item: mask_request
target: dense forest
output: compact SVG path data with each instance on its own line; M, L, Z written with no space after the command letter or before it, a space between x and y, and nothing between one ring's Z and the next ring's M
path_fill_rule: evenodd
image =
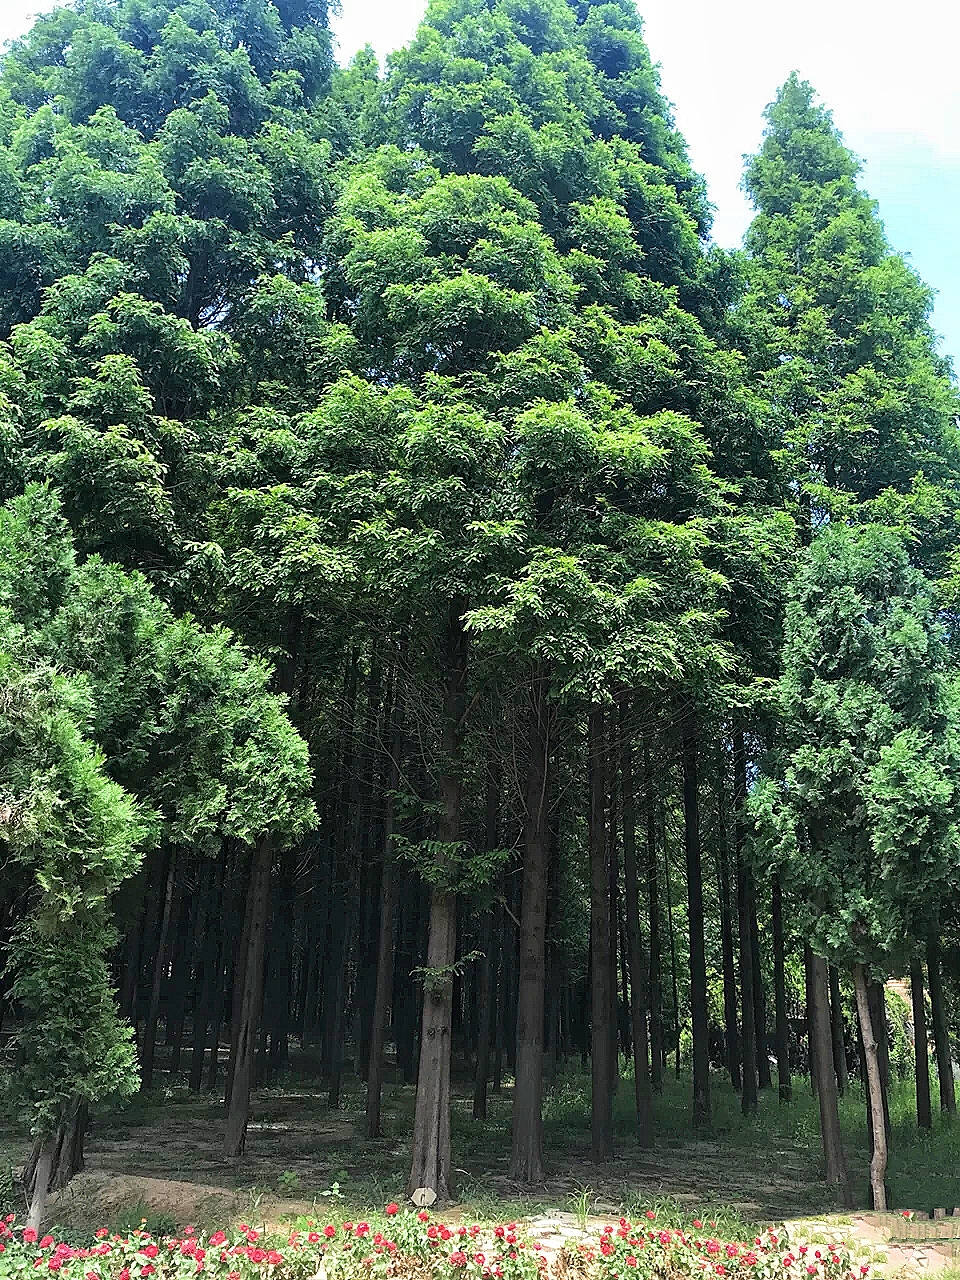
M369 51L336 65L324 0L79 0L38 20L0 64L0 1018L4 1097L29 1112L35 1144L23 1175L37 1223L47 1194L80 1169L90 1110L178 1077L225 1097L224 1155L244 1152L253 1087L312 1053L336 1109L347 1075L364 1080L367 1134L378 1135L386 1065L417 1089L407 1188L455 1196L450 1092L467 1082L480 1121L491 1090L512 1083L511 1178L544 1181L543 1094L569 1062L589 1071L593 1161L614 1155L613 1092L634 1089L637 1140L655 1150L664 1075L687 1072L691 1127L711 1124L711 1084L726 1075L749 1117L768 1088L788 1107L800 1076L816 1083L826 1181L852 1200L837 1110L850 1073L865 1087L873 1204L884 1207L891 1052L884 989L891 976L910 981L918 1126L955 1109L951 1010L960 987L960 468L958 388L929 324L932 294L891 246L829 111L796 75L777 90L744 181L756 212L740 252L711 244L711 205L665 102L632 0L433 0L413 41L380 68Z

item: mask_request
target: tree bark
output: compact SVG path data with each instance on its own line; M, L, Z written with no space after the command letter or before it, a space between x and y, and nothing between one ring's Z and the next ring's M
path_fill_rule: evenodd
M716 786L718 835L716 849L717 884L720 922L724 1015L725 1055L727 1068L733 1088L738 1092L742 1086L737 1010L737 997L730 896L729 856L727 837L727 800L725 770L727 765L722 747L718 754Z
M914 1034L916 1097L917 1121L919 1129L930 1129L932 1124L928 1037L926 1019L922 961L916 956L911 962L910 971Z
M392 838L394 804L392 798L387 797L388 813L385 842L386 846L380 884L380 914L375 994L367 1072L366 1130L369 1140L381 1136L380 1124L383 1057L387 1029L390 997L392 992L394 959L393 929L396 901L396 878L390 846Z
M824 1155L825 1176L828 1183L839 1188L844 1207L850 1207L850 1191L840 1129L836 1080L833 1063L827 962L820 957L812 955L810 965L812 1013L812 1038L816 1064L821 1135Z
M479 1120L487 1119L487 1087L490 1063L491 1040L493 1035L500 1036L498 999L495 1021L495 971L494 954L495 940L498 953L502 939L502 907L498 907L497 940L494 936L494 913L492 907L486 911L483 925L484 954L481 964L479 989L480 1011L478 1034L478 1046L473 1103L473 1118ZM500 778L495 752L491 750L487 763L485 786L485 824L484 839L486 848L491 851L499 847ZM496 958L499 964L499 953Z
M233 1065L229 1093L224 1145L226 1158L239 1158L244 1150L255 1067L255 1054L263 991L265 945L270 899L270 884L273 861L273 844L271 836L265 834L259 841L252 864L249 890L247 926L245 930L246 953L243 959L240 991L235 989L235 998L239 1005L235 1041L232 1050Z
M487 1088L490 1064L490 1051L493 1028L493 972L494 928L493 909L485 911L482 933L483 957L480 962L478 994L479 1017L477 1051L472 1112L474 1120L485 1120L487 1115Z
M386 807L384 816L380 892L380 909L375 990L367 1073L366 1123L367 1138L372 1139L380 1136L381 1093L383 1069L383 1056L394 977L394 917L396 913L397 879L392 846L396 821L396 792L399 784L403 737L400 672L395 680L393 719L390 743L390 757L386 780Z
M883 982L873 981L868 984L868 997L875 1040L877 1047L877 1059L879 1071L881 1098L887 1146L889 1151L891 1139L891 1124L889 1110L889 1094L890 1072L889 1047L885 986Z
M702 858L700 842L698 781L698 739L695 712L691 704L683 716L682 731L684 832L686 860L690 957L690 989L693 1072L693 1124L697 1126L708 1122L710 1117L709 1038L702 874Z
M886 1211L886 1191L885 1182L887 1162L887 1138L883 1104L883 1093L877 1044L871 1013L867 981L863 965L859 964L853 966L853 976L866 1068L868 1095L872 1119L872 1152L870 1175L873 1208L877 1211ZM821 1078L821 1093L824 1083Z
M750 871L745 862L744 843L745 824L743 815L746 801L746 759L743 735L739 730L734 733L734 796L736 808L735 843L741 997L742 1113L747 1116L756 1114L758 1105L757 1090L757 1044L755 1032L755 1006L753 986L754 973L750 926Z
M211 868L203 910L204 934L199 989L194 1011L189 1088L192 1092L200 1092L202 1081L211 1003L213 996L219 949L219 939L222 929L221 919L216 910L217 900L222 899L224 866L222 862L218 873Z
M654 1091L661 1092L663 1085L664 1048L663 1017L661 943L656 807L650 759L649 741L645 737L643 751L646 841L646 879L649 933L649 971L648 1004L650 1011L650 1040L651 1080Z
M775 1045L778 1079L778 1098L781 1103L791 1102L792 1090L789 1060L789 1026L787 1014L785 971L785 948L782 909L782 893L779 878L774 874L771 886L771 907L774 953L774 976L776 1040Z
M544 1181L542 1111L544 1052L543 1038L546 964L545 942L549 856L548 779L550 744L550 711L546 678L537 673L532 683L528 713L528 760L525 803L523 892L521 914L516 1053L517 1062L512 1120L512 1155L509 1176L524 1183L539 1184Z
M177 849L172 847L169 856L164 894L164 903L156 956L154 963L150 1005L144 1033L141 1069L141 1088L145 1091L152 1087L157 1029L159 1019L162 985L165 972L167 951L174 898L177 863Z
M835 966L829 966L829 977L831 1004L831 1031L835 1073L837 1081L838 1094L842 1097L846 1089L848 1078L845 1047L843 1035L843 1012L838 972Z
M928 942L927 959L933 1029L936 1053L941 1111L952 1117L956 1113L956 1100L949 1037L949 1020L943 991L939 942L934 936Z
M456 956L456 897L442 882L432 886L427 956L428 972L425 979L411 1170L408 1181L408 1195L421 1188L431 1189L441 1203L452 1199L454 1185L450 1134L450 1075L453 996L453 967ZM441 844L456 845L460 839L461 805L460 756L464 720L467 652L463 618L465 601L451 602L447 621L442 749L444 763L439 780L440 806L439 837Z
M592 1075L591 1142L592 1160L603 1163L611 1157L613 1148L611 1038L612 994L610 990L610 922L609 881L605 824L605 757L604 712L595 707L589 714L588 730L589 780L589 829L591 896L591 1069Z
M771 1088L772 1082L767 1035L766 1018L767 1007L763 981L757 908L756 877L751 871L749 879L750 922L751 951L754 973L753 982L755 1011L754 1018L754 1029L756 1040L756 1054L758 1085L760 1089Z
M629 957L631 1034L634 1071L638 1142L641 1147L650 1147L653 1142L653 1105L649 1058L646 1000L646 967L641 935L638 874L636 852L636 812L634 786L632 742L625 709L621 704L620 726L623 844L626 906L626 925Z
M26 1227L39 1231L43 1218L50 1183L55 1151L55 1135L46 1133L41 1141L33 1179L32 1191Z

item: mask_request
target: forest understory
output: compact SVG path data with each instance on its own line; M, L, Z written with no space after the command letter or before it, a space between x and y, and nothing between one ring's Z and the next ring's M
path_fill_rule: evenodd
M364 1131L365 1088L357 1077L344 1077L339 1110L328 1107L328 1087L311 1055L293 1052L291 1066L253 1094L247 1153L236 1161L222 1155L223 1093L191 1093L183 1080L173 1080L94 1120L87 1138L84 1170L50 1206L50 1221L77 1231L135 1226L144 1216L154 1231L212 1228L231 1218L278 1223L304 1213L360 1215L402 1194L409 1165L416 1088L396 1082L383 1085L382 1138L370 1141ZM454 1078L452 1128L457 1185L454 1205L443 1212L446 1219L506 1220L553 1213L638 1215L651 1206L680 1220L712 1217L730 1235L748 1235L766 1224L838 1213L839 1201L823 1180L817 1104L806 1080L796 1080L794 1101L780 1105L775 1087L760 1091L757 1117L743 1117L739 1097L719 1072L713 1076L713 1123L695 1134L689 1127L689 1080L670 1073L656 1102L657 1146L643 1150L634 1138L632 1079L622 1078L613 1106L617 1151L603 1166L591 1161L589 1077L573 1070L560 1073L544 1100L546 1180L540 1187L525 1187L509 1176L512 1086L489 1095L487 1121L472 1118L472 1080ZM912 1080L891 1085L892 1150L888 1183L894 1208L926 1212L960 1205L960 1125L938 1117L930 1133L917 1133ZM854 1081L841 1102L840 1113L856 1210L869 1208L869 1159L862 1090ZM0 1168L22 1165L30 1147L29 1135L8 1116L0 1119Z

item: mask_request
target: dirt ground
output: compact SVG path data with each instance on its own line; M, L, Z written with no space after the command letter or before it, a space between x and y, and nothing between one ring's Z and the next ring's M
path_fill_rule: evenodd
M197 1225L266 1203L272 1213L297 1212L325 1201L336 1183L344 1203L378 1204L401 1195L406 1169L412 1090L394 1087L385 1099L385 1138L372 1142L363 1137L362 1095L345 1095L342 1110L330 1111L320 1087L259 1092L255 1097L244 1158L230 1162L221 1155L222 1100L177 1089L95 1120L86 1141L86 1171L69 1189L57 1214L65 1222L109 1221L123 1207L142 1202L181 1225ZM477 1126L469 1116L467 1098L457 1097L454 1104L454 1149L460 1195L466 1212L491 1214L503 1204L532 1212L569 1210L573 1201L587 1190L591 1206L600 1211L630 1211L666 1197L692 1212L720 1205L745 1221L776 1221L821 1212L832 1207L808 1148L773 1137L758 1146L729 1146L723 1140L661 1137L653 1151L642 1151L629 1135L620 1135L616 1159L601 1167L590 1162L587 1133L547 1128L548 1182L531 1193L508 1179L510 1094L491 1098L487 1125Z

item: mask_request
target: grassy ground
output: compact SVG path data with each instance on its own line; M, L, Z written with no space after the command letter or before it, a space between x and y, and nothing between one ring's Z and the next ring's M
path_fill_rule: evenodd
M797 1082L793 1103L780 1106L775 1090L762 1093L759 1115L751 1121L741 1117L738 1098L720 1075L714 1077L712 1125L694 1134L690 1128L689 1083L669 1078L656 1107L657 1142L653 1150L640 1150L633 1136L632 1081L622 1080L615 1104L616 1157L601 1167L590 1162L589 1080L579 1073L562 1074L545 1100L546 1185L529 1193L508 1179L510 1092L491 1096L488 1121L478 1125L471 1117L468 1090L454 1090L453 1138L462 1213L471 1217L509 1219L548 1211L636 1213L655 1204L663 1216L714 1218L733 1236L752 1231L756 1223L821 1214L837 1207L821 1180L817 1105L804 1081ZM144 1209L140 1179L158 1179L176 1188L158 1210L152 1183L150 1214L166 1214L172 1225L211 1225L227 1211L255 1215L264 1198L294 1213L316 1202L322 1211L354 1215L403 1194L414 1099L411 1087L386 1087L383 1139L372 1143L363 1137L363 1094L361 1082L350 1080L339 1111L330 1112L319 1080L292 1070L279 1084L256 1092L245 1158L229 1162L221 1156L222 1098L191 1095L177 1080L119 1111L96 1116L87 1144L87 1167L93 1181L130 1180L130 1195L85 1205L82 1194L68 1214L77 1226L106 1213L115 1225ZM894 1208L960 1207L960 1128L937 1119L930 1134L919 1135L915 1124L912 1082L903 1082L891 1091L893 1137L889 1183ZM867 1150L862 1093L853 1085L841 1108L849 1166L859 1206L867 1207ZM4 1167L21 1163L30 1137L9 1118L0 1128L0 1200Z

